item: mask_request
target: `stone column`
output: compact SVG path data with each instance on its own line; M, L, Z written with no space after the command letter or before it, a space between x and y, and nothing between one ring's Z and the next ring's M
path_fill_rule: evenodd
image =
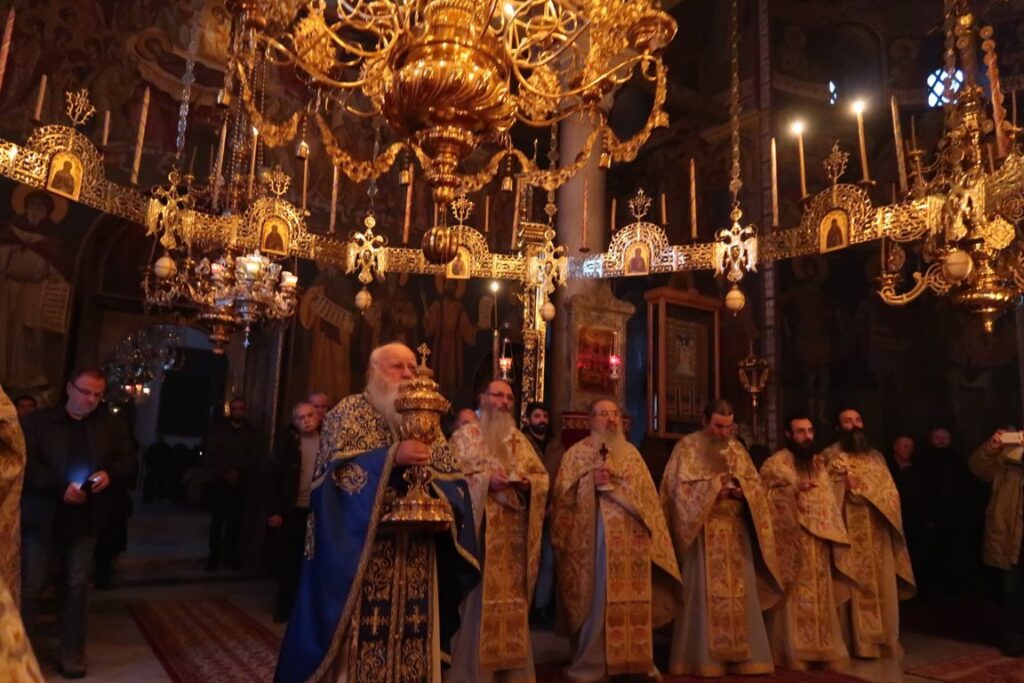
M584 167L572 180L559 189L557 198L558 210L556 217L557 243L565 246L570 258L579 258L582 244L582 217L587 212L587 245L590 249L589 254L601 253L607 244L607 223L604 209L606 173L599 165L599 150L595 150ZM571 279L565 288L560 288L555 297L556 317L549 323L552 331L550 361L551 375L546 384L551 389L546 399L551 410L552 425L560 425L562 413L576 408L570 404L569 390L572 380L571 355L574 333L570 326L569 302L574 295L594 289L596 282ZM575 158L583 148L594 127L590 121L573 116L560 123L559 157L564 163ZM587 203L584 207L584 178L587 179Z

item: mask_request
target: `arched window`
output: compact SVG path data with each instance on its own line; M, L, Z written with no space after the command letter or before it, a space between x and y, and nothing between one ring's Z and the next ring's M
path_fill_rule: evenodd
M963 82L964 76L962 71L958 69L954 73L950 79L945 69L938 69L927 77L928 95L928 106L934 107L951 102L951 94L958 92Z
M838 98L838 92L837 87L835 82L830 80L828 83L829 95L829 101L830 105L836 105Z

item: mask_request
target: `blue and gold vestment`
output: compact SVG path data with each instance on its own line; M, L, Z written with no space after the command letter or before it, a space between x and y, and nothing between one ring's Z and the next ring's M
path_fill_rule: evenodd
M301 579L293 613L286 631L275 677L276 683L335 680L378 682L439 680L440 662L447 654L450 637L458 628L460 602L480 579L470 499L466 485L443 439L434 445L432 461L435 477L431 483L434 493L450 506L455 522L450 530L439 533L393 528L379 523L390 499L405 492L400 468L394 465L395 440L383 416L360 394L344 398L325 418L310 504L311 512Z

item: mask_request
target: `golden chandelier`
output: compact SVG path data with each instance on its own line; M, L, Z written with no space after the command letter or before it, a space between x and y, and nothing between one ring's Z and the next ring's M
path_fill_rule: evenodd
M1024 218L1024 157L1014 143L1019 130L1007 120L999 78L997 57L992 27L977 28L975 17L964 0L946 0L945 93L952 93L958 71L963 73L963 83L953 102L946 105L946 128L931 165L924 164L925 153L913 140L909 154L914 179L908 197L927 218L912 229L891 234L892 242L883 239L879 296L888 304L905 305L929 289L948 298L958 307L980 315L986 330L991 331L995 320L1024 295L1024 264L1015 224ZM908 244L919 254L921 267L913 273L913 286L900 292L907 255L901 244ZM979 37L990 86L990 106L986 106L984 90L978 79Z
M665 126L666 70L659 54L676 33L676 22L658 7L657 0L352 0L295 2L236 0L230 4L235 16L234 55L230 80L238 76L237 90L264 144L281 145L297 139L306 121L315 120L333 164L356 183L382 175L404 154L414 154L432 188L435 202L447 207L459 194L476 191L496 176L504 162L506 178L514 156L527 183L552 190L568 181L597 152L605 168L615 161L631 161L655 127ZM510 132L516 124L546 129L570 117L586 118L595 126L581 153L564 167L539 169L531 158L512 146ZM282 122L273 122L260 109L253 85L268 66L292 68L309 93L306 107ZM607 109L621 85L636 79L655 83L655 97L645 126L629 140L619 140L607 122ZM372 159L359 161L335 138L324 117L334 113L383 121L396 140ZM475 159L472 172L465 163L472 152L482 148L488 153ZM222 99L231 101L234 84L229 81Z

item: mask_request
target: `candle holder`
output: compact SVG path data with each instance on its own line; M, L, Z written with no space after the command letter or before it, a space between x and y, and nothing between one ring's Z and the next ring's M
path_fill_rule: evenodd
M765 391L771 376L771 367L768 360L755 355L751 342L748 355L738 363L738 376L743 389L750 394L752 407L753 430L755 437L760 437L759 428L758 411L760 395Z

